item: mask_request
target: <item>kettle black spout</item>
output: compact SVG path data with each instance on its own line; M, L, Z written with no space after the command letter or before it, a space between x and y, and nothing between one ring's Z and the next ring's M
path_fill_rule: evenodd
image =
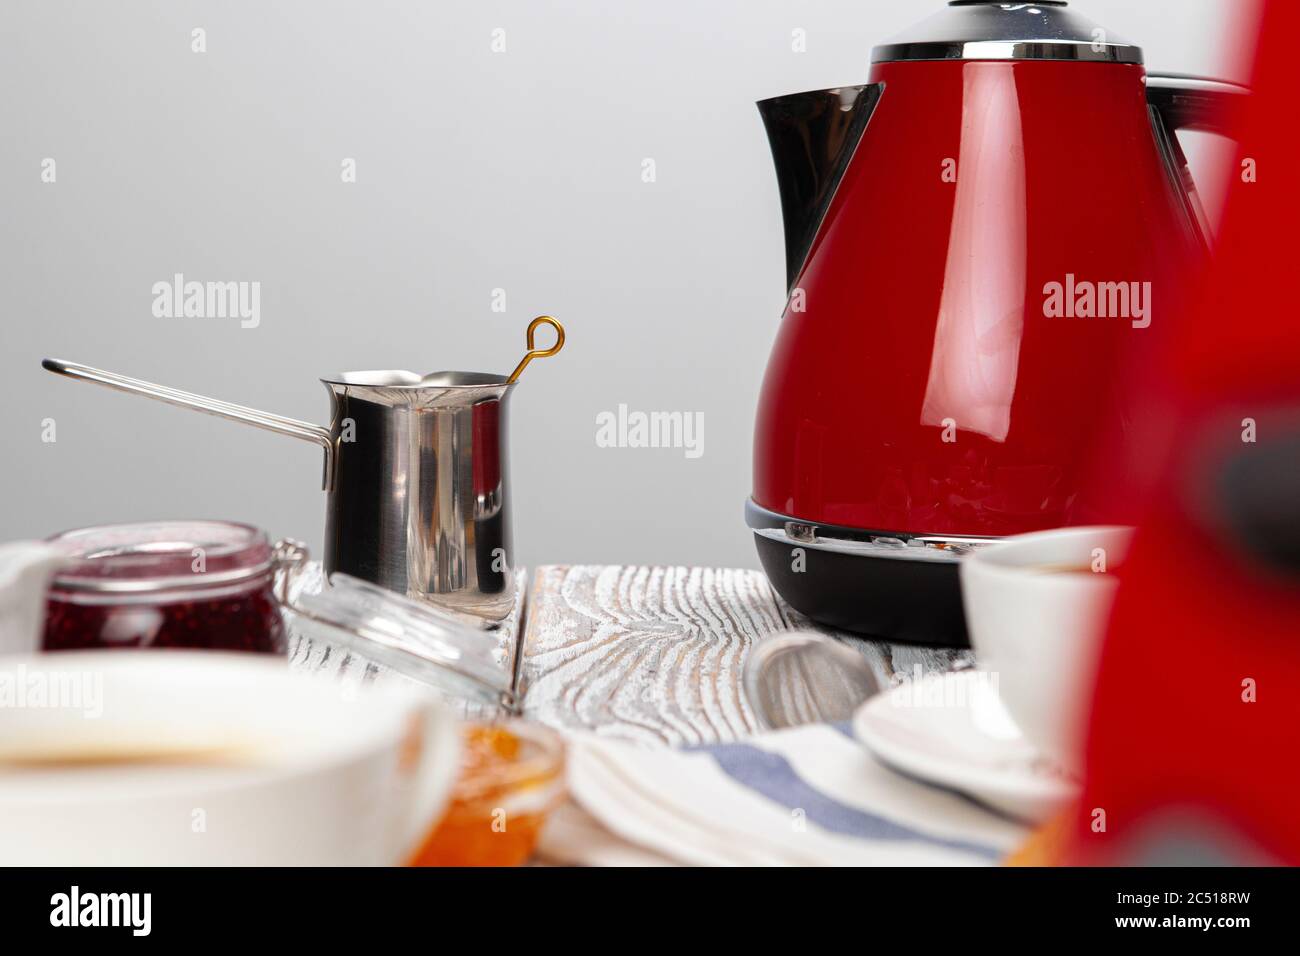
M791 94L763 100L757 104L767 132L776 167L784 224L788 290L794 287L821 224L884 88L881 83Z

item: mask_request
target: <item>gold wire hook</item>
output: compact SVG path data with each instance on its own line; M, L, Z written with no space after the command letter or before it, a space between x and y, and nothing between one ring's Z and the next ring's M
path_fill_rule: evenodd
M531 321L527 329L527 343L528 351L507 379L506 384L512 384L517 380L527 365L535 358L542 358L556 355L562 348L565 341L565 332L561 323L551 316L543 315L535 318ZM543 350L535 349L535 334L538 327L543 324L549 325L555 329L557 336L555 343L550 348Z

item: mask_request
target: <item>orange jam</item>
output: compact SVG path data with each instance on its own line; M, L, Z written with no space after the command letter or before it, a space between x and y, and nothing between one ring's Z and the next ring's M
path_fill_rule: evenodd
M548 812L562 797L563 750L557 734L543 727L522 721L509 721L497 725L471 724L464 728L461 773L454 787L446 814L410 862L416 866L514 866L524 863L532 853Z

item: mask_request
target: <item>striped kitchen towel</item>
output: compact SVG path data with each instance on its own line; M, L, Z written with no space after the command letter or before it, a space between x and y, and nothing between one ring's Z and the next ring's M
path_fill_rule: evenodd
M853 737L847 725L808 725L751 737L742 741L689 749L647 748L586 733L569 735L568 774L571 802L559 810L544 832L538 855L545 862L598 865L674 864L703 865L995 865L1026 838L1027 829L957 795L899 775L876 761Z

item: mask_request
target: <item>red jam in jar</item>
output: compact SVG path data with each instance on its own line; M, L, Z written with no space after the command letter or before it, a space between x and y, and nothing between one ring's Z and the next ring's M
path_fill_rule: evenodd
M178 648L283 653L285 648L284 623L273 591L274 573L271 547L264 533L248 525L207 521L168 521L94 527L66 532L48 540L67 554L68 562L51 583L43 643L44 650L103 648Z

